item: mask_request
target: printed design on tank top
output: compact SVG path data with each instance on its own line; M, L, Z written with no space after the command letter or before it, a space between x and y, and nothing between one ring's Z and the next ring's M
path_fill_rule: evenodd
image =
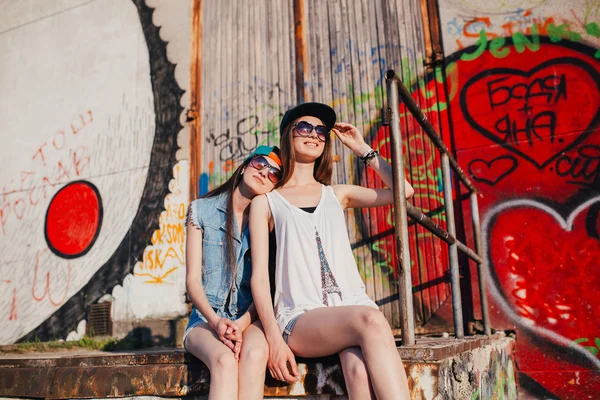
M332 294L337 293L342 301L342 293L330 268L325 255L320 237L317 229L315 226L315 231L316 239L321 267L322 294L323 298L323 302L325 306L329 306L328 294Z

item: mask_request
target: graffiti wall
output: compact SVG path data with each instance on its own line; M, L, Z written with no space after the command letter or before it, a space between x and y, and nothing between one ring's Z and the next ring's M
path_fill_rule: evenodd
M505 1L499 2L440 0L441 23L446 57L447 88L440 100L450 105L444 112L444 133L452 139L459 162L481 189L480 205L488 266L493 328L516 329L517 335L516 355L521 391L532 398L585 398L600 390L599 369L600 322L596 292L600 279L600 136L598 132L600 96L599 3L595 1Z
M176 158L177 138L182 128L180 122L182 89L175 79L175 65L167 58L166 45L155 23L163 14L152 9L143 1L126 2L114 0L99 2L72 0L59 3L28 1L3 4L0 18L1 84L0 130L3 143L0 156L0 344L36 339L47 340L64 338L85 320L87 307L106 295L113 300L114 319L157 318L185 313L182 222L187 199L188 160ZM189 2L179 2L184 8L183 16L189 18Z
M260 144L277 144L279 139L279 122L285 110L301 101L318 101L330 104L336 111L340 120L353 123L361 129L366 139L386 157L390 157L388 132L380 128L385 84L382 80L385 71L393 67L415 87L426 89L425 85L431 78L426 76L423 62L425 55L419 1L279 1L257 2L250 11L233 0L214 3L202 2L202 174L200 178L200 193L205 193L224 180L246 155ZM399 327L398 284L391 212L390 208L361 212L349 211L347 222L357 261L369 293L377 302L395 327ZM416 256L412 270L416 289L414 295L418 324L425 323L448 296L448 287L445 277L445 247L421 228L411 227L411 245ZM403 118L404 132L409 148L405 164L416 189L415 203L443 224L439 212L442 202L439 180L439 160L429 141L425 140L409 118ZM383 184L336 140L335 151L334 182ZM418 101L430 112L438 107L431 94L424 91ZM279 15L267 26L261 22L269 15Z

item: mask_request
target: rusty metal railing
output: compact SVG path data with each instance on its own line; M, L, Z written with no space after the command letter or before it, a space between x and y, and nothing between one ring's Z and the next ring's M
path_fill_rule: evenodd
M396 248L399 262L399 293L401 317L402 345L415 345L414 328L414 312L412 298L412 282L410 270L410 258L408 238L408 226L407 215L448 244L449 248L451 286L455 337L460 338L464 337L462 302L461 298L458 253L458 249L477 263L481 306L485 335L491 334L485 284L485 258L482 253L481 233L477 194L477 190L451 154L439 135L424 114L405 86L393 70L389 70L385 73L387 94L387 107L384 111L384 123L390 125L392 162L394 190L394 206ZM406 201L404 182L405 176L403 161L399 111L399 96L409 111L415 118L441 154L444 200L447 230L445 230L415 207ZM458 240L457 241L452 192L451 167L469 192L476 252Z

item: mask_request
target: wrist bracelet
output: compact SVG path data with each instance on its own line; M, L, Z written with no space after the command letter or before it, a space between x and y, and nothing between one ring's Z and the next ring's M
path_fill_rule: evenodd
M378 152L372 149L365 154L365 155L361 157L359 157L364 163L364 164L368 166L370 164L371 160L378 156Z
M359 158L364 159L369 153L373 151L374 150L370 147L361 155L363 156L359 156Z

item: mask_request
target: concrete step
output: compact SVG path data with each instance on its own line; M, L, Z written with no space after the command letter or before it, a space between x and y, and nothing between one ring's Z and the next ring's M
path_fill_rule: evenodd
M207 367L194 357L180 349L163 349L125 352L95 352L91 351L26 354L0 354L0 396L20 397L67 398L101 398L135 396L202 397L208 393L210 377ZM516 398L516 391L513 354L515 340L500 333L489 337L475 336L462 339L419 337L415 346L398 348L408 375L412 398L432 399L440 394L441 398L458 399ZM296 384L288 385L268 377L265 383L265 397L299 396L316 398L321 395L345 396L345 386L341 367L337 356L315 359L298 359L301 378Z

